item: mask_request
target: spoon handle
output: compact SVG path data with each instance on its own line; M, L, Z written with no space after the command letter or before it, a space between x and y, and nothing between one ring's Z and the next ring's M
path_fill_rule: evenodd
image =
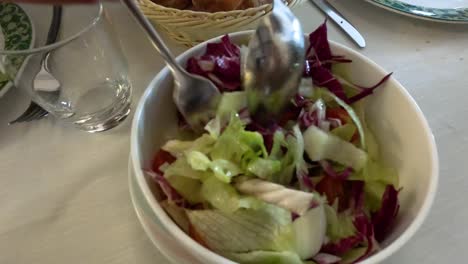
M166 62L171 71L175 74L181 75L186 71L177 63L172 54L160 36L151 23L142 13L139 8L136 4L134 0L123 0L123 1L129 9L135 18L146 32L151 40L154 46Z

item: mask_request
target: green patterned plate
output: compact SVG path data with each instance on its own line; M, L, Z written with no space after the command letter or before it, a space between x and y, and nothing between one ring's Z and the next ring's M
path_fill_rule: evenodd
M366 0L379 6L396 12L415 17L434 21L450 23L468 23L468 0Z
M0 3L0 50L25 50L33 47L34 43L34 31L30 19L24 10L16 4L10 3ZM0 72L0 98L11 88L12 84L4 73ZM24 61L23 57L17 56L18 57L9 58L12 62L14 70L17 72L17 77L21 72L22 66Z

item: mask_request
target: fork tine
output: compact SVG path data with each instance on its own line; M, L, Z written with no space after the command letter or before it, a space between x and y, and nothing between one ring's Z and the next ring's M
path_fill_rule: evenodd
M48 112L42 108L41 107L42 112L41 110L37 115L34 120L38 120L43 118L47 116L49 113L50 112Z
M11 124L24 122L26 121L29 121L31 117L34 117L40 110L39 108L35 108L26 115L24 115L16 120L15 121L14 123Z
M23 114L22 114L14 120L9 122L10 125L16 123L20 122L35 112L39 106L36 103L32 102L30 104Z
M23 120L19 122L27 122L40 119L49 113L41 107L38 107L37 110L32 113L27 117Z

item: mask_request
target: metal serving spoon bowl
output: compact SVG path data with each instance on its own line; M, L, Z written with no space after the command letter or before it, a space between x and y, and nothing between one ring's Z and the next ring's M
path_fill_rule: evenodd
M256 116L259 121L275 118L284 108L296 92L300 82L303 71L305 59L305 46L303 30L299 21L285 4L280 0L274 0L272 13L260 22L258 27L251 39L248 46L248 50L242 65L242 80L244 88L247 91L249 111Z

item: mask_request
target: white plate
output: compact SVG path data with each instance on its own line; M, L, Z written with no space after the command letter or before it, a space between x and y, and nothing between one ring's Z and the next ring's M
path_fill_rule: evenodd
M34 44L34 29L30 19L27 14L19 5L11 3L0 3L0 50L23 50L32 48ZM17 57L11 56L1 57L0 64L1 64L4 59L10 60L10 63L16 72L17 77L21 75L22 70L24 63L24 57L18 56ZM12 82L6 80L6 76L0 71L0 98L12 87ZM0 69L4 68L0 65Z
M434 21L452 23L468 23L468 0L367 0L367 1L392 11L415 17Z

